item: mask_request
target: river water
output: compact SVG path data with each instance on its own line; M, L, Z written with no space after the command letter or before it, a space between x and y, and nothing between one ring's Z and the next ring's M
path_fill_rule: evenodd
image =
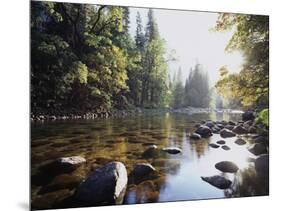
M52 122L31 124L31 180L32 202L36 208L56 208L58 200L73 193L78 183L88 175L90 171L102 166L111 161L120 161L125 164L129 174L132 170L134 165L143 162L151 163L156 169L158 173L152 177L140 182L134 182L130 177L124 204L129 204L155 202L163 202L183 200L191 200L236 197L268 195L268 181L260 181L256 176L254 164L250 159L256 157L246 149L251 143L251 137L242 137L247 141L246 145L240 146L233 143L238 137L222 139L218 133L209 138L195 141L189 139L188 134L194 130L194 124L204 120L230 120L237 121L241 119L241 114L229 114L225 113L215 114L196 114L190 115L184 114L163 113L130 117L93 120L58 121ZM87 165L68 175L59 176L50 179L47 175L40 175L38 168L45 163L60 157L78 155L85 157L87 161ZM183 149L181 154L168 154L157 158L144 159L142 154L150 144L156 144L159 148L171 146ZM233 183L229 189L221 190L203 181L200 176L212 176L215 175L222 175L230 179ZM239 171L234 174L221 172L215 168L216 162L227 161L232 161L238 165ZM230 150L227 151L221 148L211 148L208 143L215 143L219 140L225 140ZM46 201L51 204L54 197L52 193L57 196L56 203L46 206ZM67 208L67 204L59 205ZM39 196L40 200L36 200Z

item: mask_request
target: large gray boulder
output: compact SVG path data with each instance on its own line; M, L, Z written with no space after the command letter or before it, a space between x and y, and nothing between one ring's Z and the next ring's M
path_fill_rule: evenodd
M234 173L238 171L239 168L238 167L236 164L230 161L223 161L215 164L215 168L216 168L221 171L224 172Z
M269 155L267 154L262 154L264 155L260 155L255 161L255 169L259 177L260 176L265 177L269 177Z
M203 125L201 126L195 130L195 133L199 134L203 137L206 138L212 136L212 130L207 126Z
M94 172L83 182L79 185L74 196L75 201L82 206L90 206L106 204L122 204L125 193L128 180L127 172L126 168L123 163L119 162L112 162L98 169Z
M253 144L250 148L249 146L248 150L255 155L259 155L267 153L267 149L265 145L264 144L256 143L257 144Z
M205 177L201 177L202 180L220 189L226 189L230 187L232 183L231 181L221 176L215 175L217 176Z
M223 138L235 137L237 135L231 131L227 129L222 129L220 132L220 136Z

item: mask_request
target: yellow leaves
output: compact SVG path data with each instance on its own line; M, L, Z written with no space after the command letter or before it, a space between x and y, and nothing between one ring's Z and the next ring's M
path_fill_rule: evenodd
M223 66L219 69L220 77L226 77L227 76L229 71L228 72L227 66Z
M88 73L88 69L87 66L80 61L77 61L73 62L70 68L70 70L66 75L64 79L65 81L69 83L74 83L72 82L77 81L82 84L86 84L87 82Z

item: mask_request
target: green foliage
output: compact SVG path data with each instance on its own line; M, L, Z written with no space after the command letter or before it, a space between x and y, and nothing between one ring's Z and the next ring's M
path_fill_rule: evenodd
M149 19L146 29L147 40L144 34L140 17L137 16L138 21L137 34L134 41L129 33L129 8L114 6L99 6L83 4L77 4L50 2L37 2L31 1L31 8L31 106L32 112L44 111L71 110L81 111L96 110L109 110L113 108L125 108L131 105L156 107L164 105L167 91L167 65L164 58L165 52L165 45L158 32L156 23L154 19L152 10L148 13Z
M268 127L269 125L269 109L263 109L258 115L257 120L255 120L259 123L261 123Z
M234 29L235 31L226 48L229 52L237 50L243 53L245 61L239 73L229 74L226 67L222 67L220 70L221 76L221 80L216 85L218 92L226 98L235 98L240 100L244 106L250 107L260 105L265 107L268 103L269 70L269 21L268 16L253 15L231 14L224 13L219 16L215 30L219 31L230 30Z

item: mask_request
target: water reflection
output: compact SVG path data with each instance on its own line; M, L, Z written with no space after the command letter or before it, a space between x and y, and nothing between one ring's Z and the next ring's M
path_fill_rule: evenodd
M188 134L194 130L194 123L209 119L216 120L229 120L238 121L239 115L230 115L225 113L215 114L196 114L192 115L168 114L141 116L102 120L81 120L61 122L55 122L48 124L32 124L31 157L32 181L32 199L39 197L41 189L45 189L54 178L49 178L45 182L40 181L41 176L38 170L41 165L59 157L79 155L85 157L88 161L85 169L75 171L71 177L78 178L84 177L97 168L115 160L122 162L126 165L129 175L136 163L145 162L151 163L157 169L157 174L149 177L142 181L135 181L131 177L124 203L138 203L216 198L259 195L268 195L268 180L261 180L255 174L253 163L249 162L249 157L256 158L247 149L252 139L243 137L248 143L241 146L234 143L237 138L227 138L225 145L229 147L228 151L222 149L221 144L219 148L212 148L208 145L222 139L217 133L209 138L196 141L190 140ZM212 176L214 175L223 175L233 181L231 188L223 191L201 180L201 176ZM182 148L182 153L174 155L162 152L155 157L143 157L142 155L149 145L155 144L159 149L170 146ZM235 174L223 174L214 167L217 162L228 160L236 163L240 170Z

